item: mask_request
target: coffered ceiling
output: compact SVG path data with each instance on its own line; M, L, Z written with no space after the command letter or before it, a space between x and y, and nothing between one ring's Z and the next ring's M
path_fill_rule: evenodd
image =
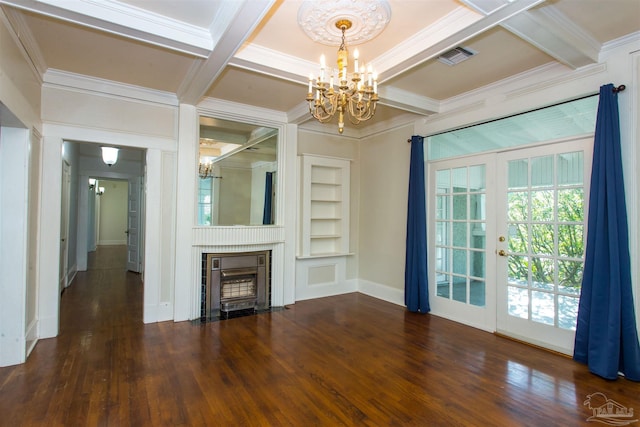
M178 102L196 104L206 96L286 112L290 122L304 124L311 120L305 101L309 73L318 73L320 55L324 52L329 63L335 61L337 47L313 42L298 25L298 15L303 0L0 0L5 15L33 65L44 81L55 83L71 74L117 82L172 94ZM571 70L597 63L602 52L615 41L625 37L637 37L640 30L640 0L388 0L391 12L389 24L378 36L357 46L346 37L349 49L357 47L363 60L373 65L379 75L380 105L375 120L410 118L437 113L443 102L484 86L554 63ZM477 54L453 67L438 61L438 56L456 47L463 47ZM335 0L336 7L355 0ZM324 125L335 129L335 123Z

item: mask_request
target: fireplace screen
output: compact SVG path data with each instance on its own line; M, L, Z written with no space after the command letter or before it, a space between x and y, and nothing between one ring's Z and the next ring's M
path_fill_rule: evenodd
M206 285L203 297L204 303L203 317L213 317L241 310L256 310L268 308L269 252L263 250L262 252L219 254L206 254Z

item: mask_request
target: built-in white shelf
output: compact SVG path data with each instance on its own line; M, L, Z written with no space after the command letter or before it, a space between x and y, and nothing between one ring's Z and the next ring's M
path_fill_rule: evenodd
M346 159L333 158L310 155L300 155L301 187L301 236L298 254L298 258L313 258L349 255L349 203L350 161Z

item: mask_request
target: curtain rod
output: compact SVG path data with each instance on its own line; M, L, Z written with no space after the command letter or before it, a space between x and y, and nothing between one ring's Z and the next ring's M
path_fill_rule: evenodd
M588 95L573 99L542 107L530 110L524 112L518 113L503 117L494 119L479 123L462 127L433 134L428 136L435 136L446 133L465 129L476 126L493 122L513 117L547 108L552 107L579 100L584 99L595 96L599 96L599 92L594 94ZM627 87L624 85L620 85L613 88L613 93L618 93L624 91ZM411 137L406 141L411 144Z

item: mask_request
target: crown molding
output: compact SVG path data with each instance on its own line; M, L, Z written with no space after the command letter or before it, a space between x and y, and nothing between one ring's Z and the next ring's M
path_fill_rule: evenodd
M281 124L287 124L287 118L286 113L277 111L234 102L221 99L206 97L196 106L199 114L204 115L215 115L215 117L224 118L237 121L248 121L262 124L273 127L274 123Z
M207 57L213 48L213 42L209 29L198 27L130 5L114 0L1 0L6 4L17 8L52 17L83 26L92 28L147 43L199 57Z
M172 93L159 91L146 88L83 75L54 69L48 69L43 76L43 87L57 87L76 90L93 93L97 93L158 104L162 104L174 107L178 105L177 97Z
M337 123L322 123L315 120L310 120L298 126L298 130L312 133L326 135L357 140L361 140L361 131L345 124L344 130L342 134L339 135Z
M288 123L300 125L312 119L309 109L309 105L307 101L302 101L297 105L293 108L286 112L287 118Z
M407 113L388 120L375 122L359 130L359 137L360 139L372 137L378 135L395 130L395 129L411 125L412 127L415 122L421 118L411 113Z
M42 83L43 74L46 72L47 67L43 56L40 49L35 40L31 31L24 20L21 14L14 9L10 8L0 8L0 17L7 24L5 25L15 42L39 83Z
M640 31L638 31L608 42L602 45L600 53L600 61L604 61L604 58L611 54L614 51L624 46L636 44L638 46L631 46L628 52L636 51L640 50Z

